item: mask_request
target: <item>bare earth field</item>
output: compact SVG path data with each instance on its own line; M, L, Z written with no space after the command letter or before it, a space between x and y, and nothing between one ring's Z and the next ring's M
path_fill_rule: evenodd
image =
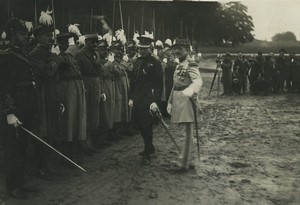
M30 199L22 201L11 199L5 194L3 174L1 174L0 183L0 205L18 204L25 205L84 205L175 205L179 204L194 205L217 205L222 204L235 205L295 205L300 204L300 94L287 94L264 96L248 96L216 97L216 92L212 92L212 97L207 97L208 90L213 74L203 74L204 86L201 92L203 100L204 120L201 124L200 134L202 139L201 150L201 160L196 162L196 170L185 174L173 174L165 170L172 166L172 161L176 160L177 155L174 147L161 126L157 127L154 132L154 142L157 148L156 156L152 161L150 166L141 166L140 158L137 154L142 148L142 138L138 135L121 140L117 143L92 157L87 157L83 166L87 169L88 173L82 173L75 169L61 168L55 161L51 163L53 168L61 173L50 181L41 180L29 175L27 180L41 189L40 193L31 194ZM174 124L170 129L180 144L184 140L177 137L178 130Z

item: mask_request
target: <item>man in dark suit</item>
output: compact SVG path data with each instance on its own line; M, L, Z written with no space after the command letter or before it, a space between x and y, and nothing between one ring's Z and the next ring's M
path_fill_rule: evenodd
M154 40L146 36L142 36L138 38L140 42L139 42L138 46L141 57L138 58L134 64L133 73L131 81L129 100L129 106L133 107L132 114L133 120L138 126L144 141L144 150L139 154L143 156L143 164L149 164L151 155L156 151L152 142L153 138L153 118L149 112L149 110L154 111L158 109L157 105L161 99L163 82L163 76L161 64L156 58L152 56L150 48L153 41Z

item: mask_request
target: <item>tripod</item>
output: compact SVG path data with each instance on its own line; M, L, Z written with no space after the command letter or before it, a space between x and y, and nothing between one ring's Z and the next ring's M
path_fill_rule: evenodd
M217 63L216 69L214 75L211 85L209 92L209 96L210 96L212 89L213 88L216 77L217 77L217 94L219 97L220 85L220 69L219 69L221 65L220 63Z

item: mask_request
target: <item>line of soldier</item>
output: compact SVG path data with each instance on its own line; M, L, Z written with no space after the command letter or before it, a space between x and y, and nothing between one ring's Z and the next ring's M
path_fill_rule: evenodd
M171 40L167 39L164 46L160 40L153 45L154 41L149 33L138 37L125 43L123 30L118 30L114 36L107 34L102 37L96 34L81 35L77 25L70 25L66 32L59 33L54 30L50 13L44 12L39 19L39 25L31 29L35 43L30 49L29 33L25 21L13 17L6 24L6 38L10 43L0 52L0 83L1 139L4 151L6 185L8 193L14 198L27 198L27 193L36 189L24 186L24 178L27 156L26 151L29 141L33 141L34 152L37 175L45 179L51 172L48 166L47 148L42 144L31 139L19 126L23 126L32 131L44 140L55 145L64 153L78 163L82 163L82 154L91 155L125 135L134 135L138 129L141 133L144 143L144 150L139 153L142 157L143 164L149 164L151 156L156 152L153 143L153 124L155 120L149 111L155 112L160 108L164 116L172 116L171 121L180 125L181 134L187 138L178 171L188 171L191 159L192 143L192 124L195 120L191 103L188 99L192 97L195 102L199 103L197 95L202 85L202 80L197 65L189 58L190 48L188 41L178 42L174 45L177 61L170 49L172 44ZM70 166L65 160L60 160L63 165ZM56 38L53 42L53 33Z
M279 57L275 57L273 53L268 54L264 59L262 52L259 51L256 56L252 56L247 59L245 55L239 52L237 59L232 60L230 53L226 53L224 59L217 58L217 62L222 70L222 80L224 92L223 95L239 94L247 92L248 81L250 86L249 89L251 93L256 94L262 93L263 94L267 94L271 92L275 93L287 91L288 92L300 92L300 62L293 51L287 58L285 54L286 53L285 49L279 49Z

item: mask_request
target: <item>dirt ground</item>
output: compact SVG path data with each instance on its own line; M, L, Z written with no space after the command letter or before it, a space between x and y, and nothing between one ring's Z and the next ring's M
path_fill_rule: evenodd
M185 174L173 174L166 171L177 157L177 152L161 126L157 127L154 132L154 142L157 148L156 156L152 161L150 166L141 166L140 158L137 154L142 148L142 138L138 135L124 139L92 157L87 157L83 166L89 171L86 173L53 165L53 169L60 170L61 174L50 181L40 180L31 176L27 180L41 189L40 193L31 194L30 199L21 201L10 199L4 192L3 179L1 175L0 198L0 205L18 204L27 205L65 205L69 204L80 205L171 205L179 204L192 205L217 205L221 204L236 205L277 205L300 204L300 94L284 94L264 96L248 96L216 97L215 90L211 97L207 97L208 89L210 85L212 74L203 74L204 86L201 92L203 100L204 120L201 124L200 135L202 139L201 150L201 161L196 160L196 170ZM174 124L170 128L179 143L184 142L177 136L178 130Z

